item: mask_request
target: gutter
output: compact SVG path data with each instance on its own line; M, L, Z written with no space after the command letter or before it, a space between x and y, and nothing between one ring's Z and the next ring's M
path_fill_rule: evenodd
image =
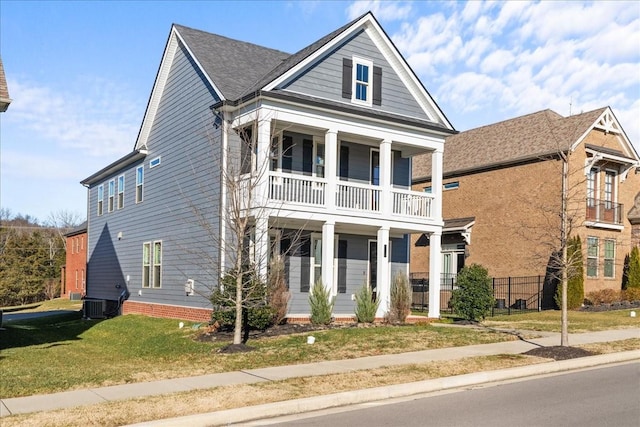
M80 182L83 186L88 187L105 178L111 175L117 171L134 163L146 157L148 151L145 147L143 149L134 150L134 151L119 159Z

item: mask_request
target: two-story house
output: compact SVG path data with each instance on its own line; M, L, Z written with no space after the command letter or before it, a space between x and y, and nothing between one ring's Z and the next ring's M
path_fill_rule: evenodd
M606 288L620 289L625 256L630 252L637 220L633 205L640 200L640 158L611 109L606 107L568 117L546 110L466 131L447 137L445 145L443 183L438 184L431 180L431 158L420 156L414 158L413 173L414 190L429 192L442 185L445 223L442 240L443 274L453 276L466 264L476 263L484 265L493 277L545 276L553 251L560 250L561 220L564 213L568 235L580 235L585 266L585 292ZM412 239L411 270L416 273L429 271L429 237L417 234Z
M365 284L372 287L381 303L378 318L388 311L391 276L397 271L409 273L410 234L425 233L436 243L442 231L441 192L411 191L412 157L420 153L431 157L430 177L440 184L444 138L455 130L371 13L367 13L292 55L275 50L178 25L172 26L134 150L81 182L88 188L88 256L87 297L108 305L124 301L123 312L205 320L211 315L209 296L223 274L230 268L227 249L234 244L231 219L237 198L243 200L242 215L250 221L252 231L246 237L247 255L264 278L273 252L284 254L290 299L289 318L309 318L309 288L320 279L336 298L334 316L351 317L355 310L354 294ZM432 275L440 277L439 243L433 251ZM429 315L439 317L437 302Z
M85 294L87 255L87 223L85 222L64 235L66 243L66 253L65 264L61 269L61 297L79 301Z

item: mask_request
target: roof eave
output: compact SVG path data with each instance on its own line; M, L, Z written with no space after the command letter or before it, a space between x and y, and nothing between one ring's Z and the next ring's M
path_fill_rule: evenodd
M149 152L145 149L138 149L140 150L135 150L123 157L119 159L97 172L81 181L81 184L88 187L100 181L113 174L119 170L128 166L146 157Z

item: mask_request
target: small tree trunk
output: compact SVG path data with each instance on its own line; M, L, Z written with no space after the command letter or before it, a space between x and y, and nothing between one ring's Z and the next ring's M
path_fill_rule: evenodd
M236 312L235 321L234 333L233 344L241 344L242 342L243 305L242 292L242 274L239 270L236 279L236 289L235 308Z

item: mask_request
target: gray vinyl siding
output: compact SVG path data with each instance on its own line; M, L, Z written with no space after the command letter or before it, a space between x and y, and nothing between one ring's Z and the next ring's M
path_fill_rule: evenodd
M89 238L87 290L90 297L116 299L120 291L115 285L126 286L132 301L195 307L209 307L208 299L198 294L207 295L217 283L217 266L218 254L215 243L219 225L220 176L217 161L220 153L218 133L212 127L209 106L218 101L212 89L180 46L176 54L148 140L148 155L144 160L114 174L113 178L125 173L125 208L107 212L108 192L105 192L105 207L103 216L96 216L97 184L89 190ZM162 270L161 289L142 288L142 264L143 242L162 241ZM142 203L135 204L136 184L136 168L144 165L144 194ZM183 286L188 278L195 279L196 295L187 297ZM153 168L149 168L149 161L161 155L161 164ZM201 219L211 226L210 231L203 226Z
M361 31L321 59L308 70L295 80L287 84L284 89L334 101L349 102L351 101L342 97L342 58L350 58L354 56L372 61L374 66L382 67L382 105L378 106L374 105L372 109L394 113L414 118L428 119L426 114L411 94L382 54L365 32Z
M351 296L356 293L368 280L368 246L370 240L376 240L376 236L370 236L339 234L338 239L347 241L346 280L346 293L337 293L334 309L334 315L355 315L355 303ZM295 251L289 258L288 281L291 298L289 308L289 313L298 314L311 312L308 302L309 292L300 292L301 256ZM398 271L406 272L408 263L407 242L407 237L390 239L392 247L390 264L391 278ZM301 238L308 238L309 234L304 234Z

